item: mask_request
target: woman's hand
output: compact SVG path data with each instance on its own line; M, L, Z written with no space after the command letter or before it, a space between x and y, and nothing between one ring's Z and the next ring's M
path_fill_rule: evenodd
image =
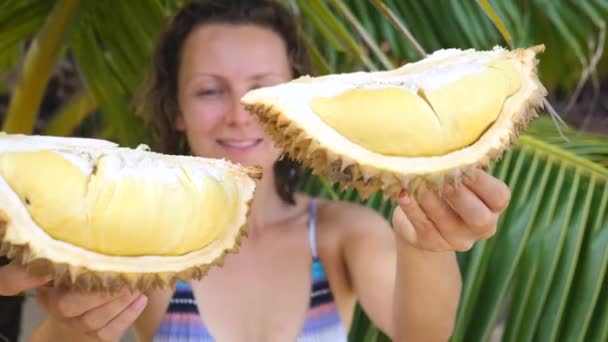
M80 292L57 288L39 288L38 293L38 304L51 316L46 328L53 330L47 334L51 336L61 335L60 331L69 332L69 336L76 333L104 341L118 341L142 312L147 302L147 297L139 292L132 292L126 287L114 293L89 292Z
M43 285L47 283L51 280L51 276L34 276L28 273L26 269L14 262L14 261L4 266L0 266L0 296L12 296L20 293Z
M395 210L393 217L393 224L398 237L410 245L419 249L431 251L468 251L477 240L490 238L496 233L498 217L506 208L510 200L510 190L502 181L481 170L474 170L472 177L464 177L463 186L456 188L446 186L441 196L433 191L422 191L415 202L406 193L400 198L398 203L401 210Z

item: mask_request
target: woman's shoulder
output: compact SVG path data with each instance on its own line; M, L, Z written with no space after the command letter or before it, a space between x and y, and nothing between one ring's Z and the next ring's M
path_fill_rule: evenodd
M318 205L318 223L323 226L323 230L344 237L354 234L363 234L368 236L375 235L374 231L390 228L389 221L373 209L364 205L344 200L335 200L323 198L316 198Z
M333 270L342 270L335 273L344 277L348 283L353 276L366 276L370 270L370 264L380 256L386 260L390 260L395 253L395 238L389 221L375 210L364 205L342 200L317 199L319 203L318 220L319 250L321 255L325 257L326 264L334 266Z

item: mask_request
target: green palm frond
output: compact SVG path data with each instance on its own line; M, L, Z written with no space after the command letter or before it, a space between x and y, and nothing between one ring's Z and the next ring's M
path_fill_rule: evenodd
M532 132L521 137L518 145L493 166L491 172L511 186L513 196L511 204L501 218L497 235L489 240L478 243L471 251L459 254L464 280L464 289L454 341L487 341L496 329L505 328L505 341L536 340L553 341L564 336L576 337L573 341L599 341L607 337L608 330L600 326L602 316L606 322L608 263L608 169L583 157L592 154L608 161L608 139L582 134L594 147L587 149L576 145L566 145L563 149L538 139L547 125L553 123L547 118L535 120L530 128ZM334 197L336 192L338 199L358 202L375 209L389 221L395 206L377 194L363 202L352 189L341 193L335 187L328 189L327 182L314 176L309 178L304 190L323 197ZM387 338L373 326L359 307L355 315L351 341L383 341ZM550 130L544 132L545 136L558 135Z
M155 1L139 2L126 2L120 1L114 6L108 6L102 2L87 2L79 13L78 21L69 41L69 45L88 90L103 111L107 120L107 125L111 130L111 138L126 146L134 146L145 141L145 133L141 119L133 115L130 104L133 97L144 77L144 65L148 64L150 51L156 35L160 29L165 16L164 9Z
M39 106L55 62L59 56L64 38L69 30L73 18L79 4L78 0L65 0L56 2L43 24L31 43L24 59L23 68L18 82L13 92L7 115L3 124L3 131L11 133L32 133L38 112Z
M423 49L428 52L450 47L484 49L491 49L494 45L508 46L505 38L480 4L486 3L495 11L496 17L501 19L504 30L508 31L514 47L527 47L543 43L547 46L546 51L543 55L540 73L546 86L550 89L561 88L571 90L577 85L582 77L587 80L594 73L601 77L608 75L608 56L597 50L608 43L608 36L602 33L608 23L608 0L585 1L511 0L463 1L439 0L422 2L414 0L359 0L347 2L355 18L375 41L386 46L386 57L398 64L419 59L419 53L391 24L389 18L380 15L374 3L381 2L396 15L418 41ZM361 46L366 46L365 40L358 36L356 28L349 25L348 30ZM600 54L601 58L593 63L593 54ZM367 64L360 64L357 68L371 69ZM306 16L307 20L319 21L321 19ZM341 18L337 19L344 24L348 18Z
M51 72L55 64L55 59L40 55L21 66L17 58L23 46L36 36L48 37L57 45L45 47L44 53L74 62L89 94L102 111L106 127L98 130L112 133L106 137L128 146L134 146L146 140L141 120L133 115L130 106L133 97L144 76L144 66L148 64L150 52L156 36L170 10L176 10L176 1L116 1L109 7L106 2L66 0L49 1L45 0L10 0L1 4L0 19L0 61L5 74L11 70L19 81L11 97L11 109L5 121L5 129L12 131L11 126L23 127L22 131L30 132L37 114L38 104L44 94L37 93L36 89L45 90L46 82L43 77ZM78 4L68 18L71 24L65 37L58 30L61 17L49 24L55 31L43 27L44 23L52 19L52 10L71 3ZM44 65L44 72L32 69L31 65ZM86 116L75 115L71 119L85 120ZM19 93L26 94L27 101L20 101ZM29 44L26 53L35 57ZM69 121L73 129L79 122ZM52 127L50 131L57 132L57 127ZM60 129L63 134L72 132ZM67 122L64 117L58 122ZM72 108L78 107L76 102ZM77 113L72 111L65 114Z
M554 122L550 119L548 115L544 115L532 122L525 133L548 144L573 153L579 156L608 168L608 139L606 136L578 130L570 126L563 127L561 129L568 140L566 141L559 135Z
M63 106L60 110L48 123L43 134L55 136L70 136L89 114L97 108L97 104L90 94L85 90L83 90L72 97L71 101Z
M53 1L25 0L5 0L0 6L0 56L6 47L21 43L25 40L35 35L43 24L54 5Z
M608 302L605 283L608 262L608 214L605 209L608 190L608 139L579 131L569 127L562 129L570 141L562 139L553 121L545 115L533 122L517 146L494 165L492 172L510 185L513 193L512 203L501 219L498 235L478 244L469 252L459 254L464 280L464 291L454 341L485 341L504 328L504 340L555 340L563 335L577 340L602 340L606 338L606 329L599 325L606 316ZM430 29L419 35L415 31L424 25L412 25L411 30L422 46L445 47L443 32L447 35L458 32L459 38L449 39L451 46L481 48L488 47L499 41L498 28L508 27L500 20L508 12L510 21L520 11L512 5L502 1L493 21L480 15L485 9L453 2L444 6L436 6L433 13L424 5L410 1L384 1L389 11L406 25L420 18L442 18L431 21L459 26L459 30L448 29L440 32ZM309 177L304 189L318 195L359 202L375 209L389 219L395 204L382 201L378 193L367 201L361 201L354 190L342 192L319 177ZM371 324L362 310L358 307L350 337L354 341L382 341L388 339ZM399 28L380 18L380 20L359 20L377 40L385 32ZM406 60L415 54L414 45L408 48L399 47L388 51L392 60ZM521 30L515 38L515 44L521 46L524 37L530 37L529 28L516 23ZM370 11L360 4L353 7L359 15ZM368 41L358 37L359 31L351 20L353 38ZM573 45L579 42L567 37L559 37ZM576 300L584 292L584 300Z
M604 274L608 264L608 240L597 238L608 234L608 213L604 210L608 187L608 170L587 160L525 135L521 140L520 147L508 153L504 159L495 166L494 173L509 184L513 193L512 203L502 217L497 236L486 242L479 243L465 258L465 285L459 322L454 341L487 340L493 331L502 313L509 318L505 326L506 340L515 337L517 341L543 336L542 340L553 341L559 331L571 330L573 326L582 326L581 320L591 319L585 316L562 318L566 313L576 309L580 305L592 310L608 304L605 300L572 301L580 292L573 291L572 280L577 269L585 269L592 265L600 266L588 283L577 283L583 292L597 292L604 287ZM601 250L588 248L588 244L599 244L603 246ZM579 331L584 337L585 331Z

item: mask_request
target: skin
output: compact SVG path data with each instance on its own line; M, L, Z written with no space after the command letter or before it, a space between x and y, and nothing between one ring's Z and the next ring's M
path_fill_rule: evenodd
M179 104L181 111L176 128L186 133L194 154L211 157L222 157L245 164L257 164L263 166L264 176L258 184L250 216L249 235L238 254L228 255L222 268L215 268L201 281L193 282L195 295L207 326L219 340L280 341L293 340L300 331L310 294L310 267L311 259L307 230L309 198L299 194L293 207L282 202L274 188L272 165L280 153L255 119L240 107L239 98L250 89L289 80L291 76L284 44L278 35L261 27L213 24L200 27L190 35L185 43L179 75ZM404 192L392 219L392 225L370 209L350 203L321 201L319 205L317 239L318 249L346 329L350 327L355 301L359 301L375 324L396 341L446 341L452 333L461 289L461 280L454 252L469 250L476 241L491 237L495 232L498 218L509 202L510 191L503 182L480 170L458 188L446 188L440 195L426 190L415 202ZM132 324L141 340L149 340L154 334L170 301L171 291L155 291L144 294L123 292L115 295L80 294L45 288L41 293L41 303L51 316L40 326L34 339L61 338L117 340Z
M14 262L12 262L7 265L0 267L0 296L13 296L26 291L36 288L45 284L51 280L50 276L34 276L29 274L26 269Z

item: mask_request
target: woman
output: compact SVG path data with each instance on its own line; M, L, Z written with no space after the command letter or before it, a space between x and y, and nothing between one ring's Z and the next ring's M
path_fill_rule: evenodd
M54 289L42 289L41 302L51 315L39 329L38 336L44 338L80 332L107 340L117 339L132 324L142 340L167 340L171 337L193 340L211 336L219 341L276 341L311 340L344 341L350 326L355 302L359 301L375 324L396 341L446 341L451 334L458 306L461 283L454 251L468 250L475 241L494 235L498 216L509 202L509 189L499 180L480 170L459 189L446 188L442 197L427 191L415 202L404 193L392 218L393 227L372 210L350 203L320 200L294 193L298 172L296 164L280 158L281 154L252 115L243 110L239 102L241 96L252 89L284 82L308 72L308 61L293 18L277 4L259 0L221 0L194 2L184 7L162 35L155 54L148 103L153 105L154 118L164 152L173 153L188 152L199 156L225 158L247 165L254 164L263 166L264 176L258 184L249 220L249 234L238 254L229 255L222 267L213 269L203 280L181 285L174 291L154 291L144 294L126 292L115 296L69 293Z

